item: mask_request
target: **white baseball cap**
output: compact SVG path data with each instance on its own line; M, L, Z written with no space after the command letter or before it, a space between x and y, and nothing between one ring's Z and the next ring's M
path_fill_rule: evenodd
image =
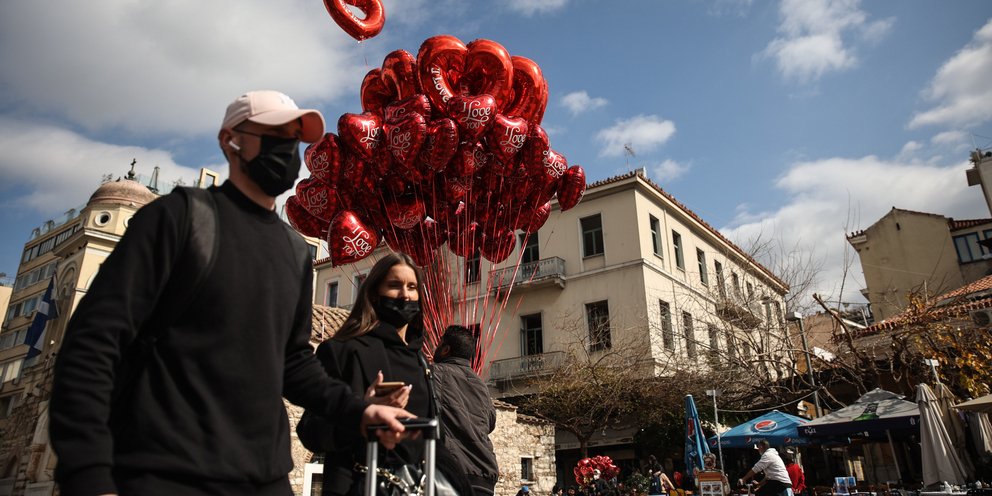
M268 126L276 126L300 119L302 127L301 141L309 143L315 142L323 136L325 123L321 114L318 110L310 109L300 109L290 97L279 91L263 90L248 92L236 98L227 108L222 127L228 129L232 129L246 120Z

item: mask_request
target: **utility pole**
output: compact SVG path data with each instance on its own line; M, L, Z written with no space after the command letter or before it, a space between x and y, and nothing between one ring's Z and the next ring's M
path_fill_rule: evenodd
M815 413L817 418L822 416L822 412L819 399L817 382L813 369L806 334L804 329L803 318L799 312L794 312L785 319L791 322L798 322L799 329L809 378L811 385L814 389L813 393L814 399Z
M720 434L717 404L717 396L720 391L713 389L709 390L706 390L706 394L712 396L713 400L714 416L714 429L716 430L717 440L717 445L720 462L720 469L725 471L726 470L723 459L721 438Z

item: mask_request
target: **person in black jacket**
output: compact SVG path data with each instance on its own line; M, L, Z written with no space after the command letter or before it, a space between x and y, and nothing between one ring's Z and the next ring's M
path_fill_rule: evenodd
M377 261L359 288L352 311L336 334L318 347L316 354L329 375L342 380L357 391L365 391L365 401L404 408L418 417L435 417L436 413L426 362L422 354L424 325L420 304L423 277L419 268L407 254L392 253ZM339 427L326 417L308 410L296 428L301 441L310 451L325 452L323 495L341 496L361 494L364 477L355 464L365 466L365 446L356 435ZM394 450L381 454L380 467L394 467L401 464L416 464L424 459L423 441L411 440L400 443ZM454 465L443 445L437 444L437 465L442 471ZM466 494L464 476L456 472L445 472L446 477ZM382 382L403 382L404 386L387 394L376 394Z
M434 354L433 377L439 405L443 442L469 480L476 496L492 496L498 477L498 465L489 435L496 427L496 411L485 384L471 368L471 361L476 352L476 338L468 328L461 326L449 326L445 331Z
M105 262L70 320L56 362L50 414L50 437L58 459L55 474L62 495L138 494L145 495L291 495L287 474L292 467L287 416L281 397L334 418L339 427L358 436L366 424L390 423L395 432L383 440L392 445L404 427L395 419L411 415L397 408L366 404L341 382L327 377L310 348L312 267L305 243L275 213L275 197L292 186L300 168L299 141L314 142L323 135L324 121L318 110L300 110L288 96L274 91L256 91L240 96L229 107L217 139L230 164L230 180L207 191L217 222L213 262L195 288L175 286L176 281L185 283L184 251L191 248L191 222L184 192L167 195L138 210L119 244ZM141 353L134 347L154 329L158 339Z

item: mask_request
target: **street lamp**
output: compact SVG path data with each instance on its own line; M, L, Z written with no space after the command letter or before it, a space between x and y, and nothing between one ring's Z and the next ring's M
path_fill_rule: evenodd
M818 418L822 415L818 392L818 387L812 365L806 334L804 328L802 315L798 312L794 312L785 319L791 322L798 322L799 329L809 377L811 385L814 389L813 393L814 399L815 413Z
M935 359L924 359L924 364L930 367L935 379L936 383L941 383L940 379L936 369L940 366L939 360Z
M726 471L722 454L722 446L720 437L718 413L717 408L717 396L720 391L713 389L710 390L706 390L706 394L713 397L714 417L714 427L716 431L717 439L717 445L720 462L720 469Z

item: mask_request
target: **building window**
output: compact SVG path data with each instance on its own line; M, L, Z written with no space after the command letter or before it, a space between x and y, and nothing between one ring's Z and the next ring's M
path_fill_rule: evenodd
M693 323L691 314L687 312L682 312L682 316L684 336L686 340L686 350L688 358L695 358L697 355L697 345L694 334Z
M600 301L598 302L586 304L587 324L588 322L590 350L597 351L607 349L611 347L611 342L608 301Z
M659 300L661 326L663 342L663 345L666 350L673 351L675 350L675 336L672 325L671 316L671 311L669 303L662 300Z
M982 255L977 233L969 233L967 234L953 237L954 242L958 257L960 263L966 263L981 259Z
M521 324L521 356L536 355L543 353L543 337L542 318L540 313L535 314L520 316Z
M662 256L662 243L659 219L653 216L649 216L649 226L651 235L652 249L654 254L658 256Z
M736 339L733 334L732 330L728 329L725 334L725 337L727 345L727 351L728 357L732 360L738 358L738 351Z
M684 270L685 269L683 253L682 248L682 242L680 234L673 230L672 233L673 244L673 248L675 252L675 256L676 266L680 269Z
M359 274L354 277L354 291L352 292L353 298L352 300L353 302L357 301L358 291L361 285L367 277L367 274L363 273L364 274Z
M308 242L308 248L311 260L316 260L317 256L318 248L316 245L310 244Z
M708 277L706 259L705 254L702 250L698 249L696 250L697 256L697 261L699 272L700 282L704 285L708 285Z
M739 276L736 272L732 272L732 282L734 291L737 298L742 296Z
M988 240L992 239L992 230L984 230L983 233L983 239ZM982 253L986 255L992 253L989 248L983 245L981 247L982 249Z
M336 281L326 283L326 288L324 301L324 305L330 307L336 307L338 303L338 282Z
M765 308L765 317L766 323L771 324L772 322L772 306L770 302L767 302L764 304Z
M725 281L724 280L723 267L721 263L715 260L714 264L716 277L717 277L717 285L720 297L726 297Z
M711 359L715 359L718 357L720 349L719 348L719 334L717 326L712 324L708 324L707 328L708 332L709 342L709 355Z
M748 282L746 284L747 292L747 296L749 300L749 301L754 299L754 288L752 283Z
M604 246L602 225L600 213L596 215L580 219L580 223L582 232L583 248L583 257L590 257L605 254Z
M773 306L773 311L775 318L776 322L780 325L784 325L784 322L782 310L780 302L774 300L772 304Z
M15 396L16 395L13 394L0 398L0 418L6 418L10 416L15 406L16 406Z
M480 276L481 264L480 253L477 249L471 258L467 258L465 262L465 282L466 284L479 282Z
M526 481L534 481L534 467L533 458L529 457L522 457L521 460L521 480Z
M540 260L538 237L538 233L535 232L531 234L521 233L519 236L519 242L522 247L521 260L521 264L536 262Z

